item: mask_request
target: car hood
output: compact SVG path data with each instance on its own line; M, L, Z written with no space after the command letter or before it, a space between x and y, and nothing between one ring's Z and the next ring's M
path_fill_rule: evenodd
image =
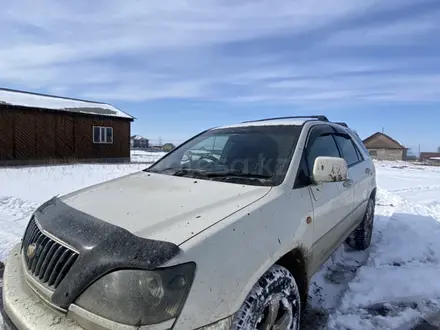
M144 172L140 172L83 189L61 197L64 203L78 210L102 220L125 229L135 235L144 238L166 241L179 245L210 226L261 198L269 192L271 187L254 186L203 180Z

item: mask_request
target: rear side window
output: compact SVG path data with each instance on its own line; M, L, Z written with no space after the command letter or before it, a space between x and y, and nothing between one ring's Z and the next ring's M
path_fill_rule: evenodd
M369 151L368 150L361 139L360 138L357 134L358 133L352 132L352 134L351 134L354 139L359 145L363 150L366 155L369 155Z
M312 173L314 164L316 158L320 156L335 157L341 157L338 148L334 139L333 135L329 134L321 135L321 136L317 137L308 150L307 161L309 173Z
M361 153L360 151L354 142L353 143L353 144L355 148L359 161L363 161L364 159L364 158Z
M343 158L346 160L348 166L354 165L362 160L360 157L359 153L350 137L346 136L337 135L335 138L341 150Z

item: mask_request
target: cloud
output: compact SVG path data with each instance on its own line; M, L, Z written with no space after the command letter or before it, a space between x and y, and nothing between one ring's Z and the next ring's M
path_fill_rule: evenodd
M52 0L23 0L4 3L0 16L0 39L3 45L0 50L0 84L7 87L14 86L107 101L125 101L138 102L161 99L185 99L208 100L242 103L247 102L267 102L306 105L370 102L423 101L440 102L440 95L436 90L439 81L440 47L436 41L440 28L437 23L440 12L439 2L431 0L368 0L364 1L332 0L166 0L153 2L104 0L63 2Z
M329 47L339 46L377 46L400 45L413 45L420 38L430 40L430 35L437 35L440 31L440 27L438 24L439 11L424 15L412 17L395 22L393 21L366 27L364 26L342 31L336 33L325 42Z

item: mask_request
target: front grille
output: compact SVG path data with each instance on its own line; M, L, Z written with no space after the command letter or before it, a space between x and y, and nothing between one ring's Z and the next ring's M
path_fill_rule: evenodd
M70 249L56 242L41 231L38 226L33 216L25 233L22 246L26 265L29 272L36 279L51 289L56 289L78 258L78 254Z

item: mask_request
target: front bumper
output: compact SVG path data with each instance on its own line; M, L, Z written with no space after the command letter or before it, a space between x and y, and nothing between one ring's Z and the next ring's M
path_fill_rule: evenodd
M85 330L71 319L60 313L54 311L44 304L31 290L26 282L22 268L20 253L20 245L16 245L11 252L5 266L3 282L3 301L5 316L5 324L12 329L25 330L40 330L44 329L57 330Z
M99 330L111 329L118 330L169 330L173 328L174 319L160 324L140 327L135 327L117 324L101 318L88 312L83 310L76 305L72 304L66 314L56 311L48 306L38 297L32 291L26 281L22 266L22 260L20 252L20 244L14 247L9 256L5 266L3 281L3 297L4 313L3 311L4 327L7 330L82 330L88 329ZM229 330L231 325L231 318L227 318L210 325L197 329L199 330Z
M3 326L2 328L0 324L0 329L3 330L18 330L12 322L7 315L4 310L1 310L1 316L3 320Z
M168 330L172 328L174 320L150 326L136 327L119 324L108 320L88 312L72 303L66 314L57 311L51 308L38 297L30 288L25 278L19 243L11 252L5 266L3 282L3 300L5 319L5 326L7 330L81 330L89 329L98 330L112 329L117 330Z

